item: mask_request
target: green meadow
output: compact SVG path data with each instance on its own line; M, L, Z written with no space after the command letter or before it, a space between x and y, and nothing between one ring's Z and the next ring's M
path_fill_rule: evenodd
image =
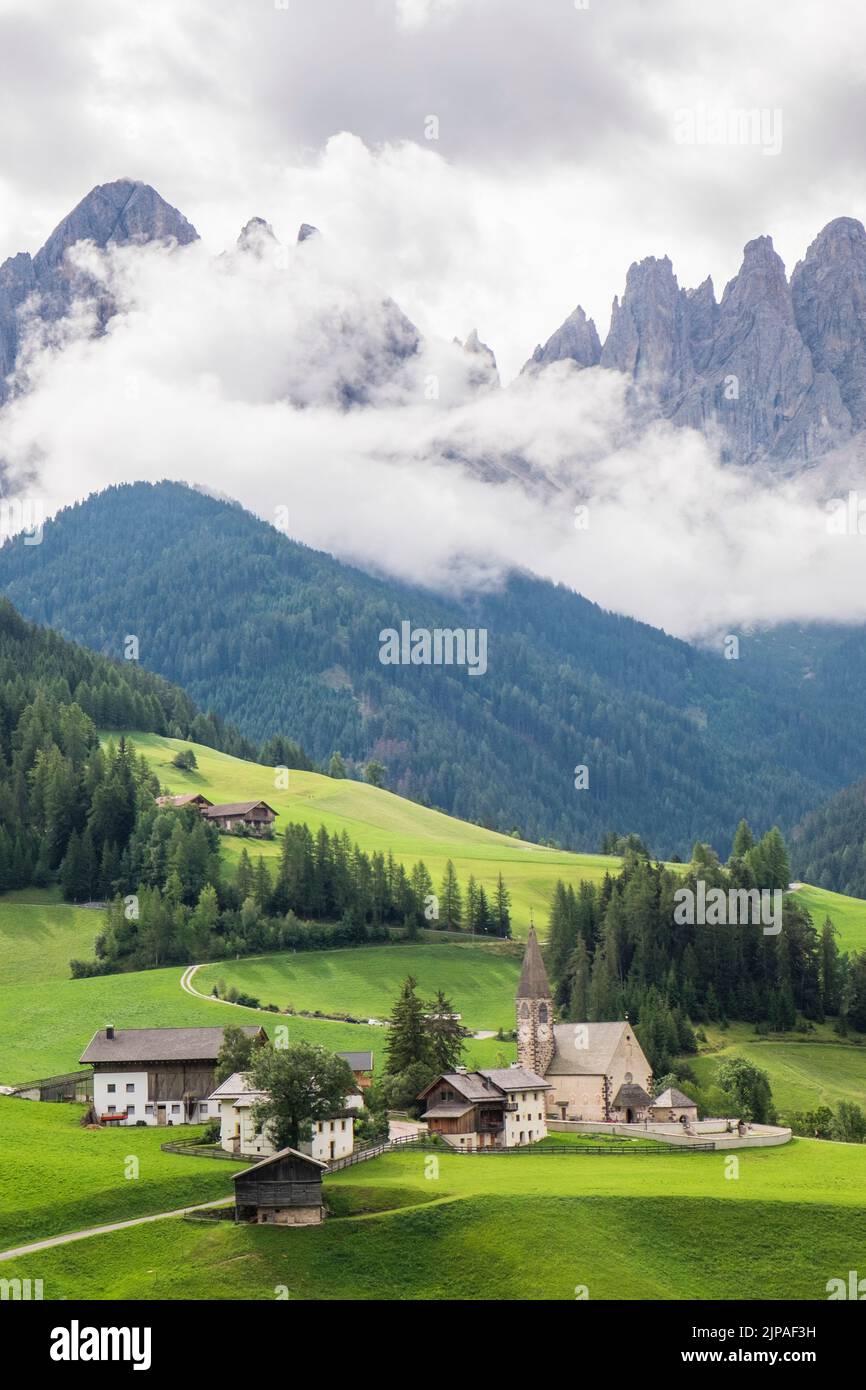
M322 952L283 953L214 963L198 968L193 983L200 992L209 993L217 982L223 982L259 999L262 1004L274 1003L283 1008L345 1012L361 1018L386 1018L404 979L411 973L418 981L420 991L429 997L441 988L454 1003L464 1025L476 1031L515 1027L514 1003L523 947L490 941L478 944L456 942L452 939L434 943L418 942Z
M73 1070L94 1032L110 1021L119 1027L211 1026L228 1023L261 1024L272 1034L277 1022L288 1025L290 1038L319 1043L335 1051L373 1049L377 1070L383 1063L384 1029L315 1019L289 1018L190 995L181 990L182 967L70 980L68 962L73 957L91 954L100 915L92 910L73 909L44 895L42 903L34 902L35 889L23 901L20 894L0 898L0 1084L9 1085ZM466 981L485 977L484 998L497 998L497 981L518 968L515 959L498 955L495 943L429 947L432 961L466 950ZM515 1055L514 1044L481 1039L468 1042L467 1058L474 1065L507 1064ZM411 947L368 947L353 952L362 979L368 958L380 950L406 951L404 974L412 969ZM425 968L421 982L429 992L453 983L458 972L452 963L443 976ZM224 962L215 975L233 982L230 970L246 962ZM304 953L303 959L317 964L323 957L315 953ZM261 995L261 1004L282 1002ZM395 963L393 977L404 977ZM197 974L195 986L206 992ZM327 1000L313 1007L330 1008ZM494 967L485 978L488 961ZM479 999L476 985L471 999Z
M231 1193L232 1164L203 1158L195 1159L161 1152L159 1145L172 1135L154 1128L92 1130L81 1126L82 1105L41 1103L0 1096L0 1250L44 1237L209 1201ZM184 1127L184 1138L201 1133L200 1127Z
M735 1180L724 1155L637 1153L620 1157L575 1154L466 1156L436 1154L434 1166L421 1150L389 1155L325 1179L325 1194L334 1214L319 1228L281 1230L177 1219L101 1236L4 1263L3 1277L43 1278L45 1298L306 1300L371 1299L564 1300L584 1299L825 1299L827 1281L866 1264L866 1213L861 1202L866 1178L866 1148L798 1141L780 1149L743 1152Z
M828 1027L816 1028L815 1033L775 1035L765 1039L756 1035L751 1025L736 1022L724 1031L707 1027L711 1048L698 1056L684 1059L695 1073L702 1086L711 1085L718 1063L734 1055L745 1057L768 1073L776 1105L783 1120L786 1112L813 1110L822 1104L834 1108L843 1100L854 1102L866 1110L866 1040L839 1040Z
M288 774L288 789L275 788L275 769L237 759L211 749L149 734L130 734L164 786L173 794L200 791L215 803L264 798L277 813L276 833L289 821L304 822L314 831L323 823L330 832L344 830L368 852L389 850L408 867L423 857L438 889L448 859L453 861L463 887L471 874L486 888L493 888L501 871L511 893L515 936L526 936L532 910L539 925L544 925L557 879L577 885L582 880L600 881L606 872L617 872L620 860L602 855L569 853L532 844L467 823L364 783L291 770ZM234 862L245 844L252 855L277 856L281 850L277 840L257 844L234 837L224 837L225 859ZM193 745L198 765L191 773L174 768L170 761L178 750Z

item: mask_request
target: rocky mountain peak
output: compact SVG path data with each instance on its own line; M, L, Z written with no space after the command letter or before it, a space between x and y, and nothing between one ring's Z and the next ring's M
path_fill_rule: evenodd
M578 305L555 333L542 345L537 345L530 360L524 365L524 371L545 366L551 362L568 359L574 361L581 368L597 366L601 355L601 345L594 321L586 316L582 306Z
M830 222L811 243L803 260L796 265L791 281L791 294L798 329L808 347L817 370L830 372L837 383L843 401L850 414L855 429L866 428L866 232L859 220L843 217Z
M38 275L59 267L67 248L82 240L91 240L99 247L157 240L173 240L182 246L198 239L197 231L178 210L170 205L148 184L127 179L122 179L93 188L71 212L59 223L34 259Z
M279 245L271 225L264 219L260 217L253 217L243 226L236 243L238 250L261 257Z

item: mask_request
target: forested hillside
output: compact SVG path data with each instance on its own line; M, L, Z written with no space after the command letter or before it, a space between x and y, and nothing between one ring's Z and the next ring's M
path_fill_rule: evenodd
M866 898L866 778L839 793L807 818L795 831L792 838L792 853L795 871L803 879L838 892Z
M22 611L101 651L118 654L127 633L139 637L141 664L168 677L258 741L280 732L299 740L323 769L339 751L354 775L369 758L383 763L388 788L471 821L576 848L596 848L608 830L640 833L656 853L687 855L695 839L728 842L741 816L787 828L850 777L852 755L866 772L866 744L841 728L818 700L807 707L766 662L723 661L638 622L610 614L565 589L516 575L502 591L457 602L374 578L291 541L244 510L174 483L117 486L62 512L46 526L39 547L12 541L0 551L0 584ZM379 632L405 620L424 627L486 627L489 670L475 679L458 667L381 665ZM576 766L589 769L589 788L575 790Z
M220 720L202 715L183 692L131 662L113 662L24 621L7 600L0 600L0 891L44 882L64 865L71 841L74 848L84 836L94 865L94 893L101 878L110 882L134 827L143 790L158 790L157 781L121 736L118 748L102 753L96 727L119 730L129 727L164 733L171 729L241 753L250 746Z

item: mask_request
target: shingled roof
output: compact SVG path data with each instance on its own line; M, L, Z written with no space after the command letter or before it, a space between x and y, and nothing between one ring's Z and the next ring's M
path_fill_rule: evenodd
M529 931L516 998L550 998L551 994L548 979L533 925Z
M223 1041L224 1027L180 1028L117 1029L110 1039L105 1028L96 1032L79 1060L82 1064L111 1062L120 1064L156 1062L216 1061ZM268 1036L260 1026L242 1026L243 1033L250 1038L264 1037Z
M697 1102L692 1099L675 1087L670 1087L653 1100L653 1108L680 1108L684 1107L697 1108Z
M553 1058L546 1071L546 1075L578 1075L601 1076L606 1075L611 1061L625 1030L631 1027L626 1021L611 1022L558 1024L554 1026L555 1049Z
M622 1108L626 1107L637 1108L644 1108L652 1105L651 1098L641 1086L635 1083L627 1083L620 1086L612 1102L613 1108Z
M215 804L207 807L204 812L205 818L217 818L229 816L239 816L244 815L256 808L262 806L276 815L276 811L261 799L237 803Z

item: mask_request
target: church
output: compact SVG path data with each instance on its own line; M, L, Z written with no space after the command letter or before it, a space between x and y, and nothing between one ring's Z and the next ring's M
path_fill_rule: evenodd
M628 1020L613 1022L555 1023L552 995L535 931L531 926L516 997L518 1066L542 1077L551 1085L546 1095L547 1116L551 1119L593 1122L635 1123L652 1118L652 1070Z

